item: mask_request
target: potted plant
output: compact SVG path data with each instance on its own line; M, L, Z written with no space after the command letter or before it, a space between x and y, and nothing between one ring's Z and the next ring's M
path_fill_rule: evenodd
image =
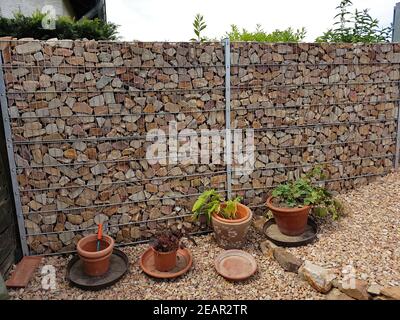
M110 258L112 254L114 246L114 239L107 235L102 235L101 240L99 240L96 234L92 234L81 238L77 244L77 248L78 254L83 263L84 272L90 276L100 276L105 274L109 269L110 262ZM100 244L98 248L98 246L98 240Z
M176 266L177 258L177 253L178 249L183 248L182 238L185 236L189 239L196 245L197 245L195 241L190 236L186 235L181 232L173 232L169 230L160 233L155 236L151 243L151 247L153 251L154 257L154 264L157 270L161 272L166 272L172 270Z
M323 187L319 185L316 180L324 178L321 167L315 167L315 168L294 181L287 182L278 186L272 191L272 195L267 200L266 205L272 212L278 227L281 232L286 235L293 236L299 235L303 233L305 229L311 208L314 214L321 217L331 214L333 219L337 219L342 211L342 205L338 200L334 199L331 193Z
M213 189L204 192L200 195L194 204L192 210L192 220L198 220L205 217L208 224L212 224L217 243L222 247L226 249L237 249L243 247L245 242L252 218L252 211L246 206L240 203L241 198L239 197L225 201L218 192Z

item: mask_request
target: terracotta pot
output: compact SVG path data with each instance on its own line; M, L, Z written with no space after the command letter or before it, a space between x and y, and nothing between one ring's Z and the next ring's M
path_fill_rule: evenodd
M252 220L252 211L248 207L244 205L239 203L237 206L237 219L226 219L216 214L215 212L212 216L212 224L216 240L219 246L225 249L238 249L242 248L246 241L247 234Z
M172 270L176 265L177 254L177 250L175 250L168 252L163 252L157 251L153 246L152 249L154 253L154 264L157 270L162 272L166 272Z
M308 217L311 207L312 206L306 206L298 208L283 208L274 206L272 201L273 197L269 197L266 203L267 207L271 210L273 214L278 227L281 232L286 235L292 236L296 236L302 234L305 230L307 223Z
M111 255L113 251L114 245L114 239L107 235L103 235L100 245L100 251L96 251L97 249L97 234L93 234L83 238L78 242L77 246L77 250L81 260L83 261L83 265L84 271L87 275L92 276L100 276L104 274L109 270L110 260Z

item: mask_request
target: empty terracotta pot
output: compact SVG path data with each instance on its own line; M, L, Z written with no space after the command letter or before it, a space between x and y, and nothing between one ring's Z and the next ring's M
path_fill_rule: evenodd
M312 206L306 206L298 208L288 208L278 207L273 204L273 197L269 197L266 203L267 207L271 210L274 216L277 225L279 229L283 234L291 236L296 236L302 234L305 230L307 223L308 217L311 207Z
M166 272L172 270L176 265L177 254L177 250L172 251L168 252L162 252L158 251L153 247L152 247L154 254L154 264L157 270L162 272Z
M107 235L103 235L100 245L100 251L97 251L97 234L93 234L83 238L78 242L77 246L77 250L81 260L83 261L83 265L84 271L87 275L92 276L100 276L104 274L109 270L110 260L111 255L113 251L114 245L114 239Z
M248 231L251 224L252 218L252 211L246 206L242 204L238 203L237 206L236 219L226 219L216 214L215 212L212 216L212 224L216 240L219 246L225 249L238 249L242 248L246 241Z

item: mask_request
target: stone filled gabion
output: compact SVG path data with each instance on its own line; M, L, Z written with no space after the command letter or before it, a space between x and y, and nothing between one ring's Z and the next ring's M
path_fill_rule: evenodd
M177 219L166 219L188 214L196 195L206 188L226 189L225 164L149 163L146 159L146 149L152 142L145 139L151 129L163 129L167 135L170 123L176 120L178 130L225 129L225 85L224 48L220 43L138 43L82 41L27 41L1 41L9 111L13 136L17 174L27 234L42 234L27 238L32 253L44 253L74 250L77 242L83 235L92 232L96 222L105 219L110 227L108 232L118 243L149 239L157 229L172 227L198 231L200 227L187 216ZM400 47L395 44L365 45L343 44L276 44L232 43L231 96L231 126L236 129L255 128L255 170L249 175L233 176L233 190L244 196L246 205L262 207L270 187L307 171L314 162L325 163L329 189L340 190L368 182L370 175L382 174L390 170L393 162L396 107L399 75Z

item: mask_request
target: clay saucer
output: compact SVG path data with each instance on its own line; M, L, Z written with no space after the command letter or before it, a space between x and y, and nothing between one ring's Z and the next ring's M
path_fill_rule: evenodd
M217 256L215 260L215 267L218 273L225 278L229 280L237 281L244 280L250 277L255 273L257 269L257 265L255 259L249 254L241 250L232 249L234 250L226 250Z
M191 268L193 260L192 259L192 255L187 248L179 249L177 252L177 263L175 268L167 272L163 272L159 271L155 268L154 261L154 256L152 248L150 247L143 253L140 259L140 266L144 272L148 275L156 278L165 279L169 279L178 277L187 272Z

